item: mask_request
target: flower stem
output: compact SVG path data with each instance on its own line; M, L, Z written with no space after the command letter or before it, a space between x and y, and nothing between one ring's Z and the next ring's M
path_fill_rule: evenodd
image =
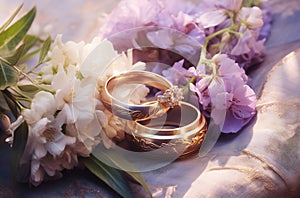
M208 44L211 39L226 32L231 32L234 26L233 25L231 26L226 28L218 31L206 37L204 43L202 47L200 58L200 59L197 65L197 68L204 62L202 61L206 59L207 49Z
M39 67L43 64L41 63L40 63L36 65L28 71L25 73L29 74L33 72Z
M25 101L30 103L33 101L31 99L23 97L17 97L15 98L19 101Z
M25 95L17 89L13 88L15 87L10 87L11 90L20 96L24 98L30 99L28 97L28 96Z
M37 87L42 90L45 91L49 92L53 94L54 94L54 92L50 90L46 89L42 87L36 82L26 73L19 69L18 67L14 66L12 67L18 72L24 76L32 83Z
M15 102L16 104L19 108L21 112L26 109L20 102L16 101Z

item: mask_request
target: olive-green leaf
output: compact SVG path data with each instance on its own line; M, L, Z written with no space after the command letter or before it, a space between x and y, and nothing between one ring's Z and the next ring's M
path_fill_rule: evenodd
M38 37L30 35L26 35L23 40L21 45L14 51L12 51L10 55L7 57L5 57L5 61L6 59L10 64L11 65L15 65L21 60L22 60L23 56L36 44L39 39Z
M133 193L129 186L128 182L121 173L120 171L105 164L96 159L92 154L89 158L83 158L82 160L85 166L96 176L104 182L115 191L120 195L127 198L134 197Z
M108 162L112 163L120 169L126 171L126 172L129 175L137 182L142 185L150 197L152 197L152 194L149 187L141 175L138 171L134 166L134 165L130 163L127 159L120 155L116 152L111 152L108 150L100 147L102 146L98 145L94 150L93 153L95 156L96 157ZM129 171L126 170L131 170Z
M37 43L40 39L40 38L34 35L27 34L24 38L23 43L24 43L26 47L25 48L25 52L26 52L30 49L35 45L37 44Z
M2 92L1 90L1 95L4 100L5 100L6 104L10 111L14 116L16 119L20 114L20 109L16 102L16 100L12 94L7 90L3 90Z
M12 50L14 50L17 45L22 41L30 27L35 17L36 12L36 8L34 6L31 10L20 19L4 31L0 33L0 52L3 56L7 53L8 53Z
M26 123L27 122L24 122L15 130L14 135L12 149L12 166L13 174L14 178L16 178L18 170L19 164L20 166L20 161L26 146L28 135L28 127Z
M6 64L1 61L0 62L0 90L3 90L9 86L12 86L16 84L18 80L18 72L14 70L14 68Z
M41 64L44 60L47 55L48 52L50 48L51 42L51 38L49 35L48 38L45 40L41 49L38 63Z
M148 185L143 178L139 172L125 172L128 174L137 182L141 185L142 185L144 189L145 189L148 194L150 198L152 198L152 194L150 189Z
M24 53L25 48L25 44L22 44L21 46L17 48L11 56L7 57L5 57L5 61L6 59L12 66L17 64L19 60L22 56Z
M39 93L37 92L41 91L41 89L33 84L21 84L23 85L19 85L16 87L14 88L21 93L22 93L22 95L28 98L32 98L33 99L36 93Z
M8 20L4 23L0 29L0 33L6 29L16 16L19 12L23 6L23 4L21 4L15 11Z
M0 111L5 112L10 110L6 102L6 100L1 90L0 92Z
M34 92L34 93L40 90L38 87L33 84L21 84L23 85L18 85L18 87L20 91L29 93Z

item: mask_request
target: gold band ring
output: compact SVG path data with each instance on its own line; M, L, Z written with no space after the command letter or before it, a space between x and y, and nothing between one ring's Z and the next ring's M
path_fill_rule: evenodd
M186 102L181 101L179 106L174 107L167 112L165 117L160 117L149 120L135 122L128 125L128 129L126 131L131 133L127 138L141 149L145 151L149 151L153 150L162 149L172 154L177 153L180 158L188 156L198 151L207 131L207 124L204 115L194 106Z
M114 114L119 117L129 120L139 121L153 118L158 117L162 115L175 106L179 104L179 102L182 98L182 94L178 88L173 86L171 82L159 75L152 72L144 71L128 71L110 77L105 83L104 87L100 94L101 100L105 107ZM164 92L164 94L157 97L157 100L138 105L125 103L113 97L112 93L113 89L120 85L124 84L142 84L150 86L158 89Z

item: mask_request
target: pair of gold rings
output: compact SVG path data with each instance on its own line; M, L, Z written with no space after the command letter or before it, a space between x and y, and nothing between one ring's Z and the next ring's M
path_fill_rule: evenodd
M205 135L207 128L206 122L204 117L196 107L186 102L184 102L181 90L162 76L149 71L129 71L109 77L100 93L100 97L102 102L107 109L115 115L121 118L128 120L128 123L126 132L130 131L129 140L134 143L140 148L145 151L170 147L168 150L177 152L179 156L186 156L198 150ZM142 84L159 90L163 94L156 96L155 100L150 99L146 102L138 105L124 102L114 97L113 90L119 86L124 85L125 84Z
M167 112L171 108L175 106L179 105L179 101L182 100L182 95L177 87L174 87L171 82L159 75L151 72L143 71L130 71L110 77L104 85L104 89L101 93L101 99L105 107L113 113L119 117L129 120L138 121L145 120L157 117ZM112 93L115 88L124 84L142 84L154 87L164 92L163 95L157 96L157 100L144 103L140 105L128 104L121 101L114 97Z

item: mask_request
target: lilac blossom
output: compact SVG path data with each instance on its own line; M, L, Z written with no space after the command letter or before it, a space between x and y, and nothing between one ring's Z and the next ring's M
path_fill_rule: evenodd
M226 133L231 132L237 132L243 126L248 123L255 114L256 113L255 109L256 103L256 96L253 90L247 85L243 84L243 80L242 82L241 79L237 78L233 78L230 80L224 80L225 82L226 91L228 94L226 103L228 106L228 108L226 112L226 116L224 124L222 130L222 132Z
M170 67L167 69L162 71L162 75L172 83L175 85L180 86L184 86L189 83L189 78L186 76L190 73L187 72L189 71L184 68L183 67L184 60L180 60L182 61L177 62L172 66L174 67Z
M243 69L241 68L232 60L227 55L221 54L213 56L212 60L217 68L217 76L208 75L197 81L195 85L191 83L190 89L198 95L199 102L206 111L210 112L210 116L220 127L221 131L225 133L236 132L249 122L249 121L255 114L256 95L252 89L246 84L247 78Z
M240 68L238 64L233 60L229 58L226 54L216 54L212 59L219 67L218 71L219 75L220 76L225 79L229 79L229 80L233 77L242 79L246 84L248 79L248 78L243 68Z
M201 79L194 85L195 84L190 84L190 90L194 92L198 95L198 100L204 110L210 111L211 97L209 93L209 89L208 88L211 82L212 82L212 78L210 75L209 77L205 77Z
M262 61L264 50L264 44L265 40L260 35L261 29L263 26L263 11L258 7L242 7L242 1L240 0L235 1L229 0L224 1L214 1L214 4L210 1L204 1L200 4L207 7L205 12L200 15L197 21L197 23L205 28L206 35L208 36L218 31L231 27L232 32L228 32L224 33L218 37L213 38L209 43L208 50L211 56L217 53L224 53L229 55L233 59L238 62L240 66L246 69L251 65L255 64ZM264 17L268 20L270 19Z
M266 38L267 38L270 33L271 29L271 25L273 16L273 12L271 6L266 2L262 2L261 4L261 8L262 12L263 22L264 22L262 27L260 31L259 40Z
M200 10L192 3L181 0L177 0L175 4L165 0L131 0L127 1L123 0L118 5L108 17L105 23L100 30L100 37L111 39L109 38L115 39L122 36L127 39L118 39L116 45L125 47L120 42L126 43L130 47L138 48L145 47L149 47L149 41L151 46L158 47L158 48L175 50L177 53L192 54L199 52L199 48L205 39L204 29L195 22ZM159 27L155 30L153 30L149 27ZM148 42L144 40L148 37Z
M169 29L163 29L155 31L148 32L146 35L149 40L153 44L157 47L174 51L178 53L183 56L190 56L194 55L198 52L201 45L202 44L192 37L188 36L181 32L175 31L172 29L167 28ZM202 43L204 39L204 35L202 37L197 35L198 34L196 31L191 33L195 33L195 37L200 40L200 37L201 37L201 41Z
M100 32L100 37L105 38L114 34L121 32L125 30L136 28L144 26L151 25L157 20L157 17L161 9L158 1L154 0L122 0L118 5L111 13L106 19L106 23L101 27Z

